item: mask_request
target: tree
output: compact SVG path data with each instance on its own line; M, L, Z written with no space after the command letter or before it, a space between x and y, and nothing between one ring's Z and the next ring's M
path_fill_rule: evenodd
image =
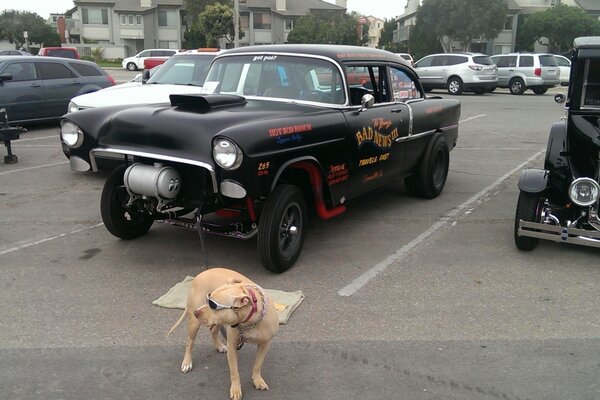
M397 20L394 19L384 20L384 25L380 36L378 48L383 48L387 50L392 52L397 53L409 52L405 44L398 43L393 41L393 33L397 26Z
M50 26L45 23L45 20L36 13L12 10L5 10L0 16L0 40L4 39L14 44L16 49L24 48L26 43L23 32L28 31L27 43L38 43L47 46L60 46L60 38L57 32L53 30Z
M233 8L233 0L184 0L185 10L184 18L186 25L186 30L184 33L185 47L190 48L209 47L205 31L210 29L204 28L200 22L200 14L206 11L206 7L210 5L215 5L216 3L228 5L231 8ZM230 35L233 36L233 27ZM210 22L211 17L208 18Z
M287 41L290 43L315 43L349 45L356 45L360 46L366 43L368 39L368 26L361 26L359 23L359 15L354 12L351 14L345 14L326 12L318 12L309 14L301 17L297 20L292 31L288 34Z
M536 41L541 44L547 44L549 52L556 53L560 53L570 49L575 38L581 36L591 36L600 35L600 22L589 15L583 10L577 7L561 4L544 11L529 15L523 24L520 36L520 42L527 42L532 43Z
M451 41L461 42L465 51L470 50L472 39L494 39L503 29L508 9L507 0L424 0L417 13L417 27L419 24L419 34L430 44L434 39L438 41L444 50L449 52L452 48Z
M206 6L205 10L198 15L198 30L205 36L207 47L218 47L220 39L224 38L231 42L233 41L234 31L234 21L233 10L230 6L218 2Z

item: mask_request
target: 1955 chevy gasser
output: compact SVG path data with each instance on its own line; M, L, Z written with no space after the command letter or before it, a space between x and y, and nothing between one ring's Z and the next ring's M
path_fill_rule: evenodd
M99 158L119 156L121 165L111 174L104 187L101 200L102 218L108 230L121 239L132 239L145 234L156 219L205 232L246 239L256 236L262 264L270 271L283 272L293 265L300 255L307 227L308 207L314 208L318 217L326 219L344 212L347 203L390 182L403 179L408 192L426 198L436 198L444 189L449 165L449 153L457 141L460 104L457 100L426 97L417 76L408 63L398 56L385 51L359 47L320 45L274 45L248 47L225 51L214 60L200 95L171 95L171 104L90 109L65 115L61 122L61 137L74 168L81 170L82 164L95 170ZM361 76L360 82L349 83L349 76Z

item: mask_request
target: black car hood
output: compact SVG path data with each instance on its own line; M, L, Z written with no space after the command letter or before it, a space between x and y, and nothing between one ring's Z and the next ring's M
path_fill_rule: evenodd
M215 136L225 136L239 143L245 151L250 153L260 150L243 145L257 142L255 136L266 137L269 128L281 125L284 120L286 125L330 118L333 110L321 107L263 100L246 100L235 95L236 99L226 100L213 98L209 103L200 98L192 99L179 98L173 101L177 105L163 104L128 107L107 107L85 110L64 116L82 128L86 135L91 136L94 148L107 148L133 151L207 162L212 160L212 141ZM343 118L341 113L333 111L339 117L331 119L331 123L340 123Z

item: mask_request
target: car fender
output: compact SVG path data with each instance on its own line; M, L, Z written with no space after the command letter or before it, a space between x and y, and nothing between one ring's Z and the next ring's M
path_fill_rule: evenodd
M80 88L80 89L74 97L85 94L97 91L101 89L102 89L102 87L98 85L92 84L87 84Z
M547 188L548 181L549 171L540 169L529 169L522 171L520 176L518 180L518 186L519 190L524 192L531 193L539 193L543 191Z
M567 125L566 121L560 121L553 124L551 128L546 149L546 153L544 165L544 168L548 170L553 170L568 167L567 148Z

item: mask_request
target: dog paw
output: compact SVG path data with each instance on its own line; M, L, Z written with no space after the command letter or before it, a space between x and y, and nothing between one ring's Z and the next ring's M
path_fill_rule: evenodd
M227 345L222 343L217 346L216 345L216 350L221 353L226 353L227 351Z
M242 392L241 387L238 383L238 385L233 385L233 383L230 389L230 396L231 400L241 400L242 396Z
M187 362L188 361L183 361L181 367L181 371L182 373L186 373L190 371L191 371L193 366L191 361Z
M253 382L254 386L257 390L269 390L269 388L265 381L264 381L262 377L257 377L259 378L253 378Z

